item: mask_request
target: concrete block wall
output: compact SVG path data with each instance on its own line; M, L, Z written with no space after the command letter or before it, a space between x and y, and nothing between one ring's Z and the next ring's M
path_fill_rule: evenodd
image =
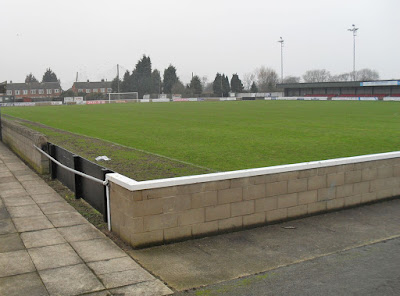
M30 129L17 123L17 122L2 117L1 121L2 129L2 138L3 142L7 145L21 158L39 173L41 174L45 174L49 172L49 160L35 149L34 146L41 147L47 143L45 136L36 131Z
M110 196L111 200L111 218L112 228L121 238L135 247L141 247L184 239L205 236L212 234L266 224L353 206L391 197L400 196L400 152L393 158L384 159L358 162L357 158L349 158L349 164L330 165L326 163L319 167L317 163L302 164L265 168L265 171L278 171L258 175L264 169L258 169L153 181L137 182L114 174L108 175L111 186ZM347 163L341 159L337 163Z

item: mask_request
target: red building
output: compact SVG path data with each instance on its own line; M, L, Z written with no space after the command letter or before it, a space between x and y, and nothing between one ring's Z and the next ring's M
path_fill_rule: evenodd
M61 86L59 82L47 82L39 83L41 82L21 83L12 83L12 82L6 85L6 92L5 96L12 98L16 101L48 101L52 99L60 96L62 92Z
M91 82L87 81L89 82L75 82L72 87L72 90L75 94L82 93L88 94L93 93L101 93L105 95L112 92L112 85L111 87L112 82L105 81L95 82Z

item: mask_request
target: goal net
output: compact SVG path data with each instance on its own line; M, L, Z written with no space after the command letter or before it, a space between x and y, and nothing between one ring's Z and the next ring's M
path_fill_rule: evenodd
M108 103L122 103L137 102L139 101L138 92L125 92L123 93L108 93Z

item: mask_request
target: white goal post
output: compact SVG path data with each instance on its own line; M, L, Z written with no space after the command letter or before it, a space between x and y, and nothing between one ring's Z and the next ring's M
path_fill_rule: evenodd
M108 93L108 103L130 102L139 102L138 92L125 92L121 93Z

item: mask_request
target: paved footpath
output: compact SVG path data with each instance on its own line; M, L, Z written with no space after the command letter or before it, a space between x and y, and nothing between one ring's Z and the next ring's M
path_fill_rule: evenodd
M278 296L320 295L327 296L347 295L372 296L398 296L400 289L400 237L324 256L274 269L267 272L220 283L195 290L177 292L175 296L253 296L265 295Z
M0 141L0 295L28 295L32 296L41 295L170 295L172 291L140 266L130 257L84 218L6 147Z

